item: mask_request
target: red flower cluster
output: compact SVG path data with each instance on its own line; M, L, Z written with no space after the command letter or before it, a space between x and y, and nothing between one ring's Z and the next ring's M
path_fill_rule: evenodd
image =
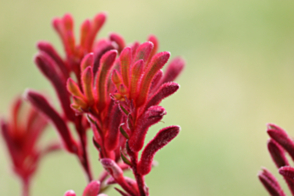
M294 167L290 166L287 158L286 157L285 152L287 152L294 161L294 142L292 138L288 136L288 135L284 130L277 126L269 123L267 133L269 134L270 138L268 142L268 149L273 160L279 170L279 172L284 178L293 196L294 194ZM285 193L284 193L275 177L267 170L263 169L258 176L260 180L269 193L273 196L285 196Z
M16 174L22 180L23 184L23 195L27 196L29 193L29 186L32 176L35 172L38 166L40 160L43 156L52 151L60 149L60 145L58 143L54 142L42 148L37 145L38 141L44 130L47 125L47 119L41 115L38 111L31 107L27 107L23 106L23 102L21 98L17 98L14 103L11 109L11 117L9 121L1 119L1 125L2 135L6 144L13 166L13 170ZM22 110L26 109L26 111Z
M158 52L158 39L154 36L150 36L147 42L141 44L137 42L127 45L120 35L113 33L106 39L95 40L96 35L104 23L106 18L105 13L99 13L91 20L84 21L80 29L80 41L75 40L73 29L74 24L72 17L68 14L61 18L53 19L53 26L61 38L66 56L62 58L50 43L42 41L37 44L39 52L35 59L35 64L52 85L59 99L62 112L58 112L50 103L47 97L31 90L26 91L24 98L31 103L37 111L43 114L43 118L51 122L59 134L64 148L78 158L87 176L90 183L86 188L82 196L93 196L103 192L110 184L118 183L122 189L116 189L122 196L145 196L149 195L148 189L145 183L144 176L150 172L153 164L153 160L155 153L177 136L180 130L180 126L170 126L162 129L157 134L144 148L146 134L151 126L161 121L167 110L159 105L162 100L179 90L179 85L173 82L183 69L184 61L180 58L176 58L169 63L165 72L161 70L171 57L169 52ZM101 175L98 181L92 181L93 177L89 163L86 134L90 127L93 132L93 143L98 151L101 163L105 170ZM132 169L135 179L131 179L124 176L124 171ZM69 127L72 122L78 137L74 137ZM67 191L66 196L75 195L74 191ZM3 124L2 129L5 133L6 128ZM137 155L142 151L141 158Z

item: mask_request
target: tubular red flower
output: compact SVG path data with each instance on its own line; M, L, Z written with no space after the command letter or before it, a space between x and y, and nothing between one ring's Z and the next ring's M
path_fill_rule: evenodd
M177 83L171 82L170 83L166 83L162 85L154 95L150 98L146 104L145 109L143 110L147 110L150 107L156 105L157 105L165 98L171 95L176 92L179 88L179 85Z
M131 150L136 152L142 149L142 148L144 144L145 137L150 126L160 121L166 113L165 109L163 107L159 106L152 106L154 107L150 107L139 120L138 119L137 125L129 140L129 146Z
M119 53L125 48L126 44L124 39L123 38L123 37L116 33L111 33L109 37L111 41L115 42L118 46L118 51Z
M27 100L37 109L43 113L47 118L51 120L51 121L58 131L61 137L65 147L69 152L73 153L77 153L78 149L78 147L71 134L65 122L64 121L57 112L53 108L46 99L45 97L38 93L31 90L26 90L24 97Z
M180 130L180 127L178 126L169 126L171 127L167 127L159 131L155 137L150 141L144 149L142 153L140 161L138 165L138 171L141 175L145 175L149 173L151 170L152 166L153 158L157 151L164 147L166 145L173 139L177 136Z
M143 60L144 64L144 70L147 66L148 60L152 51L153 47L153 43L151 42L146 42L142 44L137 48L134 60L133 61L135 62L141 59Z
M293 141L284 130L277 126L272 124L270 124L268 125L268 129L267 131L270 137L285 149L289 154L294 161L294 143Z
M103 55L101 59L100 64L101 64L98 71L96 81L96 86L98 98L98 107L99 111L102 111L106 106L107 100L109 100L110 99L106 97L107 88L106 87L108 76L111 69L114 64L115 59L117 54L117 51L115 50L111 50Z
M173 59L168 65L161 82L162 84L168 82L174 81L182 71L184 68L185 62L182 58L178 57L177 57Z
M41 53L35 57L35 62L40 70L47 78L52 84L54 87L57 94L62 107L65 114L68 119L69 120L73 121L74 119L74 114L70 106L69 94L66 90L65 83L65 81L60 78L60 76L57 72L54 67L55 67L54 62L45 53Z
M109 130L106 136L105 146L107 150L111 151L117 148L117 147L119 143L119 126L121 122L121 119L122 115L120 110L118 106L117 105L113 107L111 114L112 117L110 121Z
M273 160L278 168L282 167L283 166L289 165L288 160L286 158L284 151L281 147L281 146L277 144L274 140L270 139L268 142L268 149L270 153Z
M168 60L170 56L170 53L168 52L162 52L157 54L156 54L148 65L142 77L142 78L139 89L140 93L136 101L137 108L138 107L139 107L145 103L151 82L154 76L165 64Z
M263 171L258 174L259 179L267 190L271 195L272 196L286 196L282 190L279 184L276 179L268 170L264 169L263 170Z

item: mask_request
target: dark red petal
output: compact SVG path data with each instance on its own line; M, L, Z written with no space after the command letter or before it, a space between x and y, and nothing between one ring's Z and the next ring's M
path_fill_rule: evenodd
M271 196L286 196L280 186L277 180L276 179L268 170L264 169L258 175L259 179L266 189Z
M157 105L165 98L171 95L176 92L179 88L179 86L178 84L173 82L169 82L162 85L158 91L148 100L144 110L146 110L150 107L156 105Z
M57 94L63 110L65 114L68 119L73 121L75 117L73 112L71 108L70 107L70 103L69 94L66 89L65 81L60 78L54 67L55 66L53 61L52 60L48 55L44 53L39 53L35 58L35 62L38 67L40 70L47 78L52 84L54 87Z
M118 51L119 53L124 49L126 45L125 41L122 36L116 33L111 33L110 36L109 35L111 41L115 42L118 46Z
M272 124L269 124L268 127L267 134L268 132L269 136L281 146L288 152L292 159L293 161L294 159L294 143L293 141L284 130L277 126Z
M285 153L281 146L277 144L274 140L270 139L268 142L267 146L271 156L277 167L279 168L283 166L289 165L288 161L285 155Z
M111 113L111 117L110 121L109 130L106 136L105 145L105 146L108 151L112 151L112 150L116 149L119 143L119 127L121 120L122 114L117 104L116 106L114 106Z
M42 41L37 44L37 48L41 51L45 53L53 59L58 67L62 73L65 80L69 77L69 73L68 69L69 69L68 67L62 59L55 49L50 43Z
M49 103L44 96L38 93L31 90L26 90L24 97L27 100L37 109L44 114L47 118L51 120L56 129L60 135L64 144L64 145L68 151L73 153L77 153L78 149L77 145L72 136L66 123L56 111Z
M147 145L144 149L142 153L142 155L140 161L138 165L138 171L141 175L145 175L149 173L151 170L152 166L153 158L157 151L164 147L166 145L173 139L177 136L180 130L180 127L178 126L170 126L160 130L157 134Z
M130 137L129 142L129 146L132 151L136 152L142 149L142 148L144 144L145 137L150 126L160 121L166 113L165 109L163 107L159 106L152 106L154 107L150 107L139 119L137 123L134 131Z
M182 71L185 65L185 61L181 58L180 57L176 57L171 61L167 67L166 72L165 70L164 76L161 82L164 83L174 81Z

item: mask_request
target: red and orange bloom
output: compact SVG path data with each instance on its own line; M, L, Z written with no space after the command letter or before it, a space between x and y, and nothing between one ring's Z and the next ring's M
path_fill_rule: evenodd
M178 57L170 63L165 73L161 70L168 61L170 56L170 52L161 52L157 53L158 43L156 37L151 35L148 42L141 44L136 43L124 48L119 55L117 50L111 50L105 53L100 60L98 71L94 71L94 66L93 53L86 55L80 64L81 75L80 79L81 85L70 78L67 80L67 88L73 97L72 109L78 114L86 114L92 126L94 133L94 141L100 153L100 157L104 160L111 159L117 162L124 151L131 158L124 157L124 161L127 161L136 176L137 190L132 189L120 180L116 180L124 189L128 194L135 195L148 195L148 190L145 185L143 176L150 172L154 154L176 136L181 128L174 126L168 127L160 131L155 137L145 148L141 160L138 160L138 153L142 149L145 142L145 137L150 126L161 121L166 112L164 108L159 105L162 100L175 92L179 89L179 85L172 81L177 77L184 67L184 61ZM138 190L140 193L133 193Z
M23 97L34 107L33 111L42 114L42 118L51 123L59 134L61 141L61 146L68 152L77 157L87 176L89 183L82 196L104 195L103 192L109 185L117 183L122 189L115 188L122 196L148 196L149 194L144 177L151 171L155 154L177 136L180 130L180 126L171 126L161 129L153 139L144 147L146 134L151 126L161 121L167 112L160 104L163 99L173 94L180 88L174 81L183 69L185 62L180 58L176 58L171 61L163 73L162 69L169 62L170 52L158 52L158 39L154 36L150 36L147 42L140 44L136 42L128 46L119 34L113 33L106 39L94 40L106 19L105 13L100 13L90 20L85 20L80 27L80 37L78 41L75 37L73 30L74 25L73 18L68 14L53 20L53 26L61 39L66 57L60 56L50 43L42 41L37 44L39 51L35 58L35 62L38 68L53 87L58 98L62 111L58 112L45 96L33 90L27 90ZM93 176L89 162L87 147L88 142L86 135L89 128L93 131L93 142L99 154L100 162L105 170L97 181L92 181ZM132 169L135 179L124 176L124 171ZM10 129L3 120L2 127L5 133ZM69 124L73 124L77 137L74 137ZM74 191L67 191L64 196L75 196ZM142 150L142 155L140 160L138 156Z
M93 179L92 175L87 151L86 131L89 127L86 117L79 115L77 116L75 111L71 108L71 99L76 100L76 97L71 95L66 88L66 82L72 73L78 78L78 85L80 86L86 82L80 80L81 71L80 66L81 62L85 55L92 52L93 70L98 70L100 59L103 54L109 50L124 47L121 37L117 34L110 35L109 39L101 39L97 41L95 40L96 36L103 25L106 19L105 13L98 13L93 19L84 21L80 28L80 38L76 39L73 32L74 24L72 16L68 14L65 15L61 18L55 18L52 23L54 28L58 34L63 44L65 54L65 58L58 54L54 47L50 43L42 41L37 44L39 51L35 58L35 62L38 68L54 88L62 109L62 113L60 113L51 105L46 97L37 92L29 90L25 93L25 98L37 109L50 119L50 120L60 135L63 145L68 152L75 154L78 158L86 173L89 181ZM73 123L78 136L78 141L73 137L69 127L69 123Z

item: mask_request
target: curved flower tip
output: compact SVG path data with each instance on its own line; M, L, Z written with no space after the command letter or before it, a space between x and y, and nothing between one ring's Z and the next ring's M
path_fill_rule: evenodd
M66 196L76 196L75 192L73 190L69 190L63 195Z
M28 89L26 89L23 96L25 100L29 101L35 108L46 116L52 123L53 124L60 135L65 148L70 152L73 153L77 153L79 148L77 143L74 139L67 125L59 114L49 103L46 97L35 91Z
M267 144L268 150L273 160L278 168L288 165L289 165L288 161L285 154L284 149L277 143L272 139L269 139Z
M294 160L294 142L291 137L290 137L286 131L279 127L273 124L268 124L268 127L267 132L270 137L287 151L293 160Z
M144 175L148 174L151 170L153 161L153 158L157 152L159 150L169 143L172 140L178 135L180 131L180 127L178 126L170 126L160 130L157 134L146 146L142 153L140 163L139 161L138 168L138 172L143 175Z
M267 169L263 168L263 169L258 175L258 177L261 182L270 195L275 196L285 196L285 195L279 184L276 179Z
M130 138L129 142L129 146L131 150L137 152L141 150L143 148L144 144L145 137L150 126L157 123L162 119L165 114L166 116L166 111L163 107L159 106L152 106L146 111L142 117L138 120L136 129L135 129Z
M102 158L104 159L100 159L102 160L100 161L105 170L107 170L110 175L115 179L122 178L123 176L123 172L121 168L112 160L108 158Z
M166 72L165 70L164 76L162 80L162 83L170 82L175 80L180 74L183 70L185 66L185 61L181 57L177 57L173 59L172 60L167 67Z
M290 166L283 166L285 167L281 167L279 170L279 173L283 176L289 179L294 180L294 168Z
M97 196L98 192L99 194L100 186L100 182L98 181L93 181L89 183L84 190L83 195L81 196Z

